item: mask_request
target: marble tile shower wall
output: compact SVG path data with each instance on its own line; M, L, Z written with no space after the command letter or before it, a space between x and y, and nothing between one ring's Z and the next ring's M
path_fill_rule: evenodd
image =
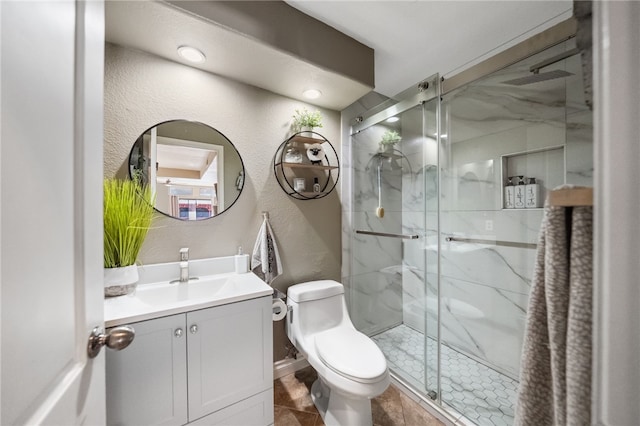
M581 80L580 70L575 67L579 60L578 56L568 61L567 68L576 74L572 79L551 82L558 87L545 99L530 88L495 87L495 82L509 79L508 71L488 82L463 90L444 102L449 114L448 136L456 138L443 153L441 233L447 236L528 243L537 243L539 230L543 215L543 209L502 209L502 156L560 146L561 149L515 159L522 162L521 167L550 187L565 183L591 186L593 173L591 113L584 106L581 86L576 94L575 80ZM441 307L442 339L447 344L479 359L517 379L528 299L535 258L535 249L443 241L441 249ZM426 278L434 283L437 276Z
M355 326L365 333L374 334L402 323L402 245L395 239L366 235L356 234L352 231L360 229L391 233L400 233L402 229L402 213L401 209L402 191L402 174L398 171L391 171L385 164L380 176L380 204L385 210L384 218L377 218L376 211L379 202L378 173L378 163L374 156L378 151L378 142L386 129L382 126L374 126L353 137L351 141L351 177L352 187L351 211L343 211L343 215L349 217L349 225L344 228L343 240L349 244L350 256L343 259L351 259L348 271L343 270L343 281L349 288L351 316Z
M344 227L345 234L357 229L363 229L389 233L416 234L420 236L420 240L406 240L357 234L343 235L343 241L347 242L351 261L349 267L343 269L343 280L349 287L351 314L356 326L366 333L374 334L403 323L407 300L422 303L425 271L424 256L425 215L424 210L425 182L431 182L428 191L433 198L437 196L435 165L424 167L425 147L422 136L422 107L402 113L401 121L395 126L376 125L353 137L350 145L352 190L351 211L343 211L344 216L349 216L349 225ZM402 140L396 147L396 154L402 153L405 157L385 158L382 164L380 179L381 205L385 211L383 219L375 215L378 204L378 159L374 157L379 149L378 143L384 132L390 127L402 134ZM435 159L436 145L432 139L432 149ZM430 231L434 236L436 231L435 227Z
M425 318L425 312L428 306L437 308L437 285L426 286L427 280L437 272L437 211L438 193L437 170L437 142L433 137L436 128L435 114L419 111L420 115L411 117L407 127L411 130L412 138L403 140L403 151L408 158L409 163L413 165L411 172L403 174L403 234L419 234L420 240L408 240L404 243L403 262L405 271L402 277L403 285L403 324L423 333L427 327L432 335L437 335L437 317ZM423 127L427 134L423 136ZM430 284L438 282L431 280Z

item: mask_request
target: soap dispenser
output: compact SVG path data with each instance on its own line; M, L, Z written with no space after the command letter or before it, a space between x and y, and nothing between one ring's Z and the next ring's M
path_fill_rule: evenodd
M515 190L513 182L514 177L508 177L507 182L504 189L504 208L509 209L513 209L515 206Z
M526 208L536 208L541 207L540 202L540 196L539 185L536 181L536 178L529 178L526 187L526 195L525 200L526 204Z
M526 188L525 176L518 176L518 184L514 187L515 199L514 204L515 208L525 208L525 200L526 196L525 192Z
M242 246L239 246L237 254L235 256L235 272L239 274L249 272L249 254L243 254Z

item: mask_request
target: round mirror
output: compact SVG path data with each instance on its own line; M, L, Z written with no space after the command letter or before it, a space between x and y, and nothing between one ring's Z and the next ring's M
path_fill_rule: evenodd
M243 188L245 171L241 157L231 141L218 131L202 123L183 120L172 120L153 126L142 134L134 144L129 157L129 173L131 178L135 177L150 186L156 195L155 208L160 212L172 217L183 220L201 220L216 216L229 209L238 198Z

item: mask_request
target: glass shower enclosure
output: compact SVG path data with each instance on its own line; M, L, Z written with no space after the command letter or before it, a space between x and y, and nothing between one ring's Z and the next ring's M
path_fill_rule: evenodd
M351 188L345 213L344 283L348 288L350 315L357 328L374 339L384 353L394 377L453 417L484 425L512 425L529 291L546 192L562 184L593 185L592 114L584 100L581 61L572 39L443 94L439 77L434 75L390 102L391 106L369 116L353 126L347 173Z

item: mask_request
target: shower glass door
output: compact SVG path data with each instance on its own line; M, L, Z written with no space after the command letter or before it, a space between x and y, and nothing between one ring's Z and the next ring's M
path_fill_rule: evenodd
M494 425L513 425L522 346L538 238L547 192L565 183L592 187L593 165L592 113L586 103L581 61L574 40L568 40L444 93L439 93L439 78L430 80L433 97L410 95L358 123L346 148L351 191L346 195L343 281L348 288L350 314L356 327L373 338L385 355L394 376L465 424Z
M436 399L438 395L438 235L437 116L438 98L433 98L405 107L401 111L382 114L384 118L362 129L351 137L352 204L350 231L350 275L344 279L349 287L350 315L357 328L374 339L385 355L393 374L427 397Z
M576 43L571 39L443 95L440 163L441 171L440 214L441 246L440 290L441 316L441 400L477 425L508 425L513 423L522 345L539 231L543 216L543 203L548 191L565 183L591 186L593 169L591 112L585 102L580 57L574 49ZM532 71L541 65L539 73Z

